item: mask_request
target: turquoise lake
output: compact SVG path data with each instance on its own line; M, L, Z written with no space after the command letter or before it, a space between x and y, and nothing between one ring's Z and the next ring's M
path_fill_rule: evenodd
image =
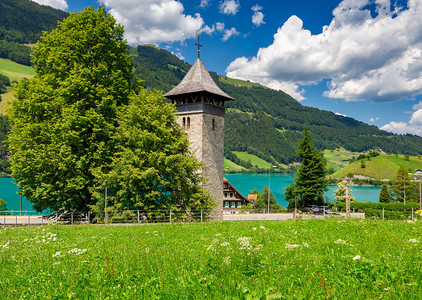
M225 174L225 176L243 195L247 197L249 191L255 189L261 191L264 186L268 186L269 178L268 174L255 174ZM16 211L20 210L20 197L17 193L18 190L16 185L11 178L0 178L0 199L3 199L8 205L8 209ZM277 199L279 205L286 207L287 203L284 199L284 188L290 185L294 177L294 173L277 173L271 174L270 181L270 186L271 190ZM352 194L356 197L356 201L378 202L381 187L365 186L351 186ZM338 187L334 185L331 185L325 194L330 197L330 201L333 202L333 191ZM23 198L22 204L24 210L32 211L32 207L29 201Z

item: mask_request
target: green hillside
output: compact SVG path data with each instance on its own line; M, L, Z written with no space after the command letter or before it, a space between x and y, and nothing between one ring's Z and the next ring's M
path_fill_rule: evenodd
M35 74L35 70L31 67L22 65L12 61L8 59L0 58L0 73L6 75L11 81L15 80L18 81L23 78L28 78L28 79L32 78Z
M259 158L259 165L267 168L270 163L282 166L298 161L296 155L298 143L306 126L309 130L317 148L332 150L341 148L354 153L359 153L374 149L381 149L386 153L398 153L412 155L418 155L422 146L422 138L414 135L397 135L383 131L378 128L350 118L336 115L334 113L304 106L284 92L273 90L252 82L229 78L212 72L213 66L207 65L207 59L203 56L203 61L217 85L236 100L226 103L227 111L225 122L225 157L239 166L245 164L245 157L241 153L253 158L251 162ZM1 0L0 5L0 40L24 43L34 43L38 38L42 30L49 30L56 26L57 21L67 16L67 13L52 9L27 0ZM144 45L136 47L128 47L128 52L132 54L135 67L135 77L141 79L145 87L167 92L179 83L191 66L169 52L152 45ZM15 80L33 75L33 70L13 64L8 60L0 60L0 72ZM336 169L343 162L329 158L329 167ZM1 103L0 112L4 112L6 104Z
M228 79L210 72L218 86L236 100L226 103L227 111L225 123L225 146L226 158L228 152L246 152L274 164L288 164L297 160L296 153L298 143L306 126L310 131L315 144L320 149L335 149L342 147L352 152L363 152L373 149L381 149L387 153L400 153L412 155L418 155L422 146L422 137L410 135L397 135L383 131L378 128L350 118L336 115L330 112L304 106L284 92L270 89L244 81ZM168 51L149 46L138 46L135 52L131 52L134 56L137 77L144 80L144 86L159 89L166 92L179 83L190 66L173 55ZM207 66L206 58L202 58L205 64L211 71L213 66Z
M422 169L422 160L417 157L411 156L407 159L402 155L398 156L392 155L379 155L381 156L374 157L369 160L364 159L365 164L365 168L361 168L361 164L362 160L356 161L346 166L342 169L338 171L331 175L332 178L339 179L347 176L351 174L363 175L379 180L387 179L392 181L395 177L399 168L399 167L403 167L411 173L412 173L417 169Z

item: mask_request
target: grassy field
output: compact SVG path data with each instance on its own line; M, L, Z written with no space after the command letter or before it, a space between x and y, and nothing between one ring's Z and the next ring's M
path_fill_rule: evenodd
M404 167L404 168L410 172L414 172L416 168L422 169L422 160L416 157L410 157L407 161L403 155L398 156L392 155L381 155L370 159L370 161L365 160L365 168L361 168L361 161L357 161L345 166L346 167L336 172L331 176L334 178L341 178L350 174L359 174L371 177L379 180L386 179L393 180L395 177L400 166Z
M237 222L124 226L48 226L16 229L12 228L0 229L0 262L3 267L0 273L0 294L3 299L185 299L406 299L418 299L422 293L422 222L354 220L311 220L296 222Z
M18 81L23 78L28 78L28 79L32 78L35 74L35 72L33 68L28 66L21 65L11 61L11 60L0 58L0 73L1 73L9 77L11 81L15 80Z
M224 168L229 168L230 171L240 171L245 170L245 168L239 165L238 165L230 160L227 160L229 159L224 158Z
M4 115L6 114L6 110L8 107L8 102L14 98L13 96L13 92L11 90L10 92L3 94L0 95L2 100L0 103L0 115Z
M230 78L225 76L220 75L219 78L219 79L221 82L230 84L236 86L243 86L248 87L257 86L262 87L260 84L242 80Z
M240 159L246 162L249 160L251 161L252 165L255 165L259 167L260 168L266 168L266 169L270 168L271 165L269 163L262 159L252 154L250 154L246 152L233 151L234 154Z
M362 153L348 151L343 148L337 148L339 149L331 150L327 150L327 149L323 151L324 158L327 160L327 167L330 168L330 167L334 169L335 171L340 170L340 165L344 166L348 164L348 160L350 160L350 158L360 156L358 155Z

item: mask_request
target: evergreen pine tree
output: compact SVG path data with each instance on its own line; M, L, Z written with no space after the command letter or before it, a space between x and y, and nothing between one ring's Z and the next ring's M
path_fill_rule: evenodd
M387 203L391 201L391 196L388 188L386 184L383 184L382 187L379 197L379 202L383 203Z
M302 163L297 172L294 180L289 191L292 191L288 194L296 194L300 200L297 202L303 206L316 204L317 205L324 205L324 191L328 190L327 187L328 183L325 178L326 174L326 161L323 157L322 152L313 146L313 142L308 130L305 127L304 134L304 138L300 141L297 155L302 159ZM289 195L290 200L295 198Z

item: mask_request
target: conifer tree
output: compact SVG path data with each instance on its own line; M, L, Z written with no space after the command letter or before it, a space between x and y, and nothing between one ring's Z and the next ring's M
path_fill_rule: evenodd
M400 167L398 171L395 179L393 182L391 190L391 195L394 200L400 202L404 202L404 201L408 202L417 201L418 197L417 196L418 194L415 183L413 182L409 173L404 167Z
M379 198L379 202L383 203L387 203L391 201L391 197L390 192L386 184L383 184L380 193Z
M303 206L316 204L317 205L324 205L324 191L328 190L327 187L328 183L325 177L326 175L326 161L323 157L322 152L313 146L313 142L308 130L305 127L303 139L299 142L299 149L297 155L302 159L302 163L297 172L294 180L288 190L289 201L292 201L294 194L298 195L300 200L298 202ZM290 203L288 207L291 207Z

